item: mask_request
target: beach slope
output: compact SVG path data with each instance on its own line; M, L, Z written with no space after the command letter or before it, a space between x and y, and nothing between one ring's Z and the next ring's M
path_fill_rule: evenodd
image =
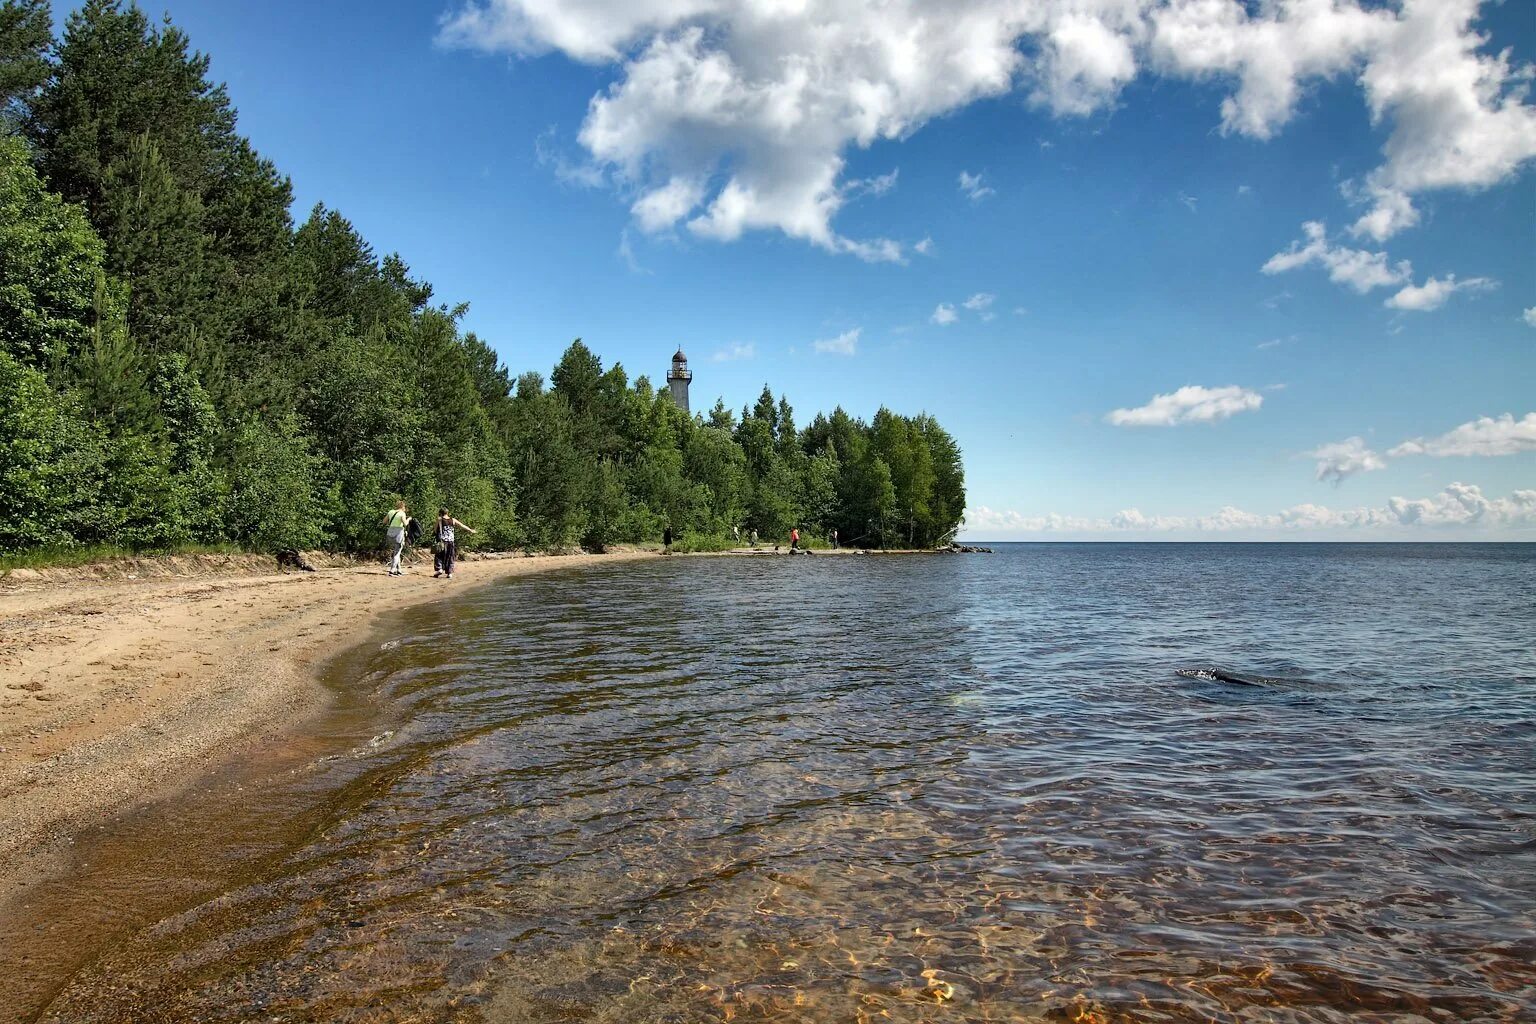
M376 565L323 568L315 572L226 572L183 577L96 579L88 573L65 574L63 581L22 572L0 580L0 899L35 879L80 828L103 821L188 782L217 763L291 728L324 707L328 696L317 671L327 660L364 639L379 616L514 575L653 556L650 552L630 551L603 555L507 556L462 561L453 581L435 579L420 566L403 579L390 578ZM273 566L273 561L249 559L247 565Z

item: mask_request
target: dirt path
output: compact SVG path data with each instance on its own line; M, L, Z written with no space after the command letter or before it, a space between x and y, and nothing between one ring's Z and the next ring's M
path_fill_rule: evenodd
M491 558L462 562L452 582L432 578L429 568L395 580L377 566L326 568L314 573L211 575L189 578L92 579L0 581L0 900L35 878L81 826L102 821L172 789L254 743L289 730L326 703L318 672L321 663L364 639L377 616L509 576L655 555L632 550L613 554Z

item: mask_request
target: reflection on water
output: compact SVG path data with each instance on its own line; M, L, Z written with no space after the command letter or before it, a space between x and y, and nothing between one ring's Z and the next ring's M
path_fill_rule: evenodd
M390 709L395 735L328 760L241 805L240 828L276 812L294 824L254 868L110 949L73 976L41 1019L66 1021L1346 1021L1510 1021L1536 1012L1536 676L1530 649L1536 550L1518 547L1023 546L981 558L695 559L520 580L411 616L402 643L345 664L349 684ZM131 895L134 872L125 864L114 884Z

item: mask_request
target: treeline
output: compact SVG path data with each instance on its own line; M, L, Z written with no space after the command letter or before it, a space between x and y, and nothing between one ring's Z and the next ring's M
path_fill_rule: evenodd
M194 543L365 549L378 545L382 512L399 495L420 511L448 505L492 546L602 545L655 539L667 523L680 533L725 535L733 525L781 538L792 526L868 545L932 545L958 525L966 500L959 448L935 420L880 411L869 424L837 410L799 429L789 403L768 390L738 417L720 402L708 416L689 418L643 376L631 382L621 365L608 368L578 339L545 381L537 372L512 378L491 347L459 324L467 307L443 305L398 255L378 256L342 214L319 205L296 227L289 181L236 131L236 112L182 32L116 0L92 0L70 17L61 39L53 40L47 0L6 0L0 4L0 552L100 544L147 550Z

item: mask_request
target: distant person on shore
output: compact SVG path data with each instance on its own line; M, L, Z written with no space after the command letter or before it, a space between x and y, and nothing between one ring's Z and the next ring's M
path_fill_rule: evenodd
M792 528L790 539L790 550L793 552L799 549L800 534L798 528Z
M663 535L664 554L670 554L673 541L673 531L671 525L669 524L664 528Z
M478 532L451 516L446 508L440 508L436 524L435 538L433 546L434 556L434 579L441 575L451 580L456 560L456 530L461 529L471 534Z
M388 575L395 576L402 576L401 559L406 541L406 530L410 520L405 499L400 499L394 509L385 516L386 538L386 550L390 556Z
M750 531L750 545L754 550L757 546L758 542L758 533L755 528Z
M739 526L733 525L732 529L733 535L733 543L739 546L740 540L740 531Z
M830 537L831 547L835 550L839 548L838 537L838 532L834 527L830 532Z

